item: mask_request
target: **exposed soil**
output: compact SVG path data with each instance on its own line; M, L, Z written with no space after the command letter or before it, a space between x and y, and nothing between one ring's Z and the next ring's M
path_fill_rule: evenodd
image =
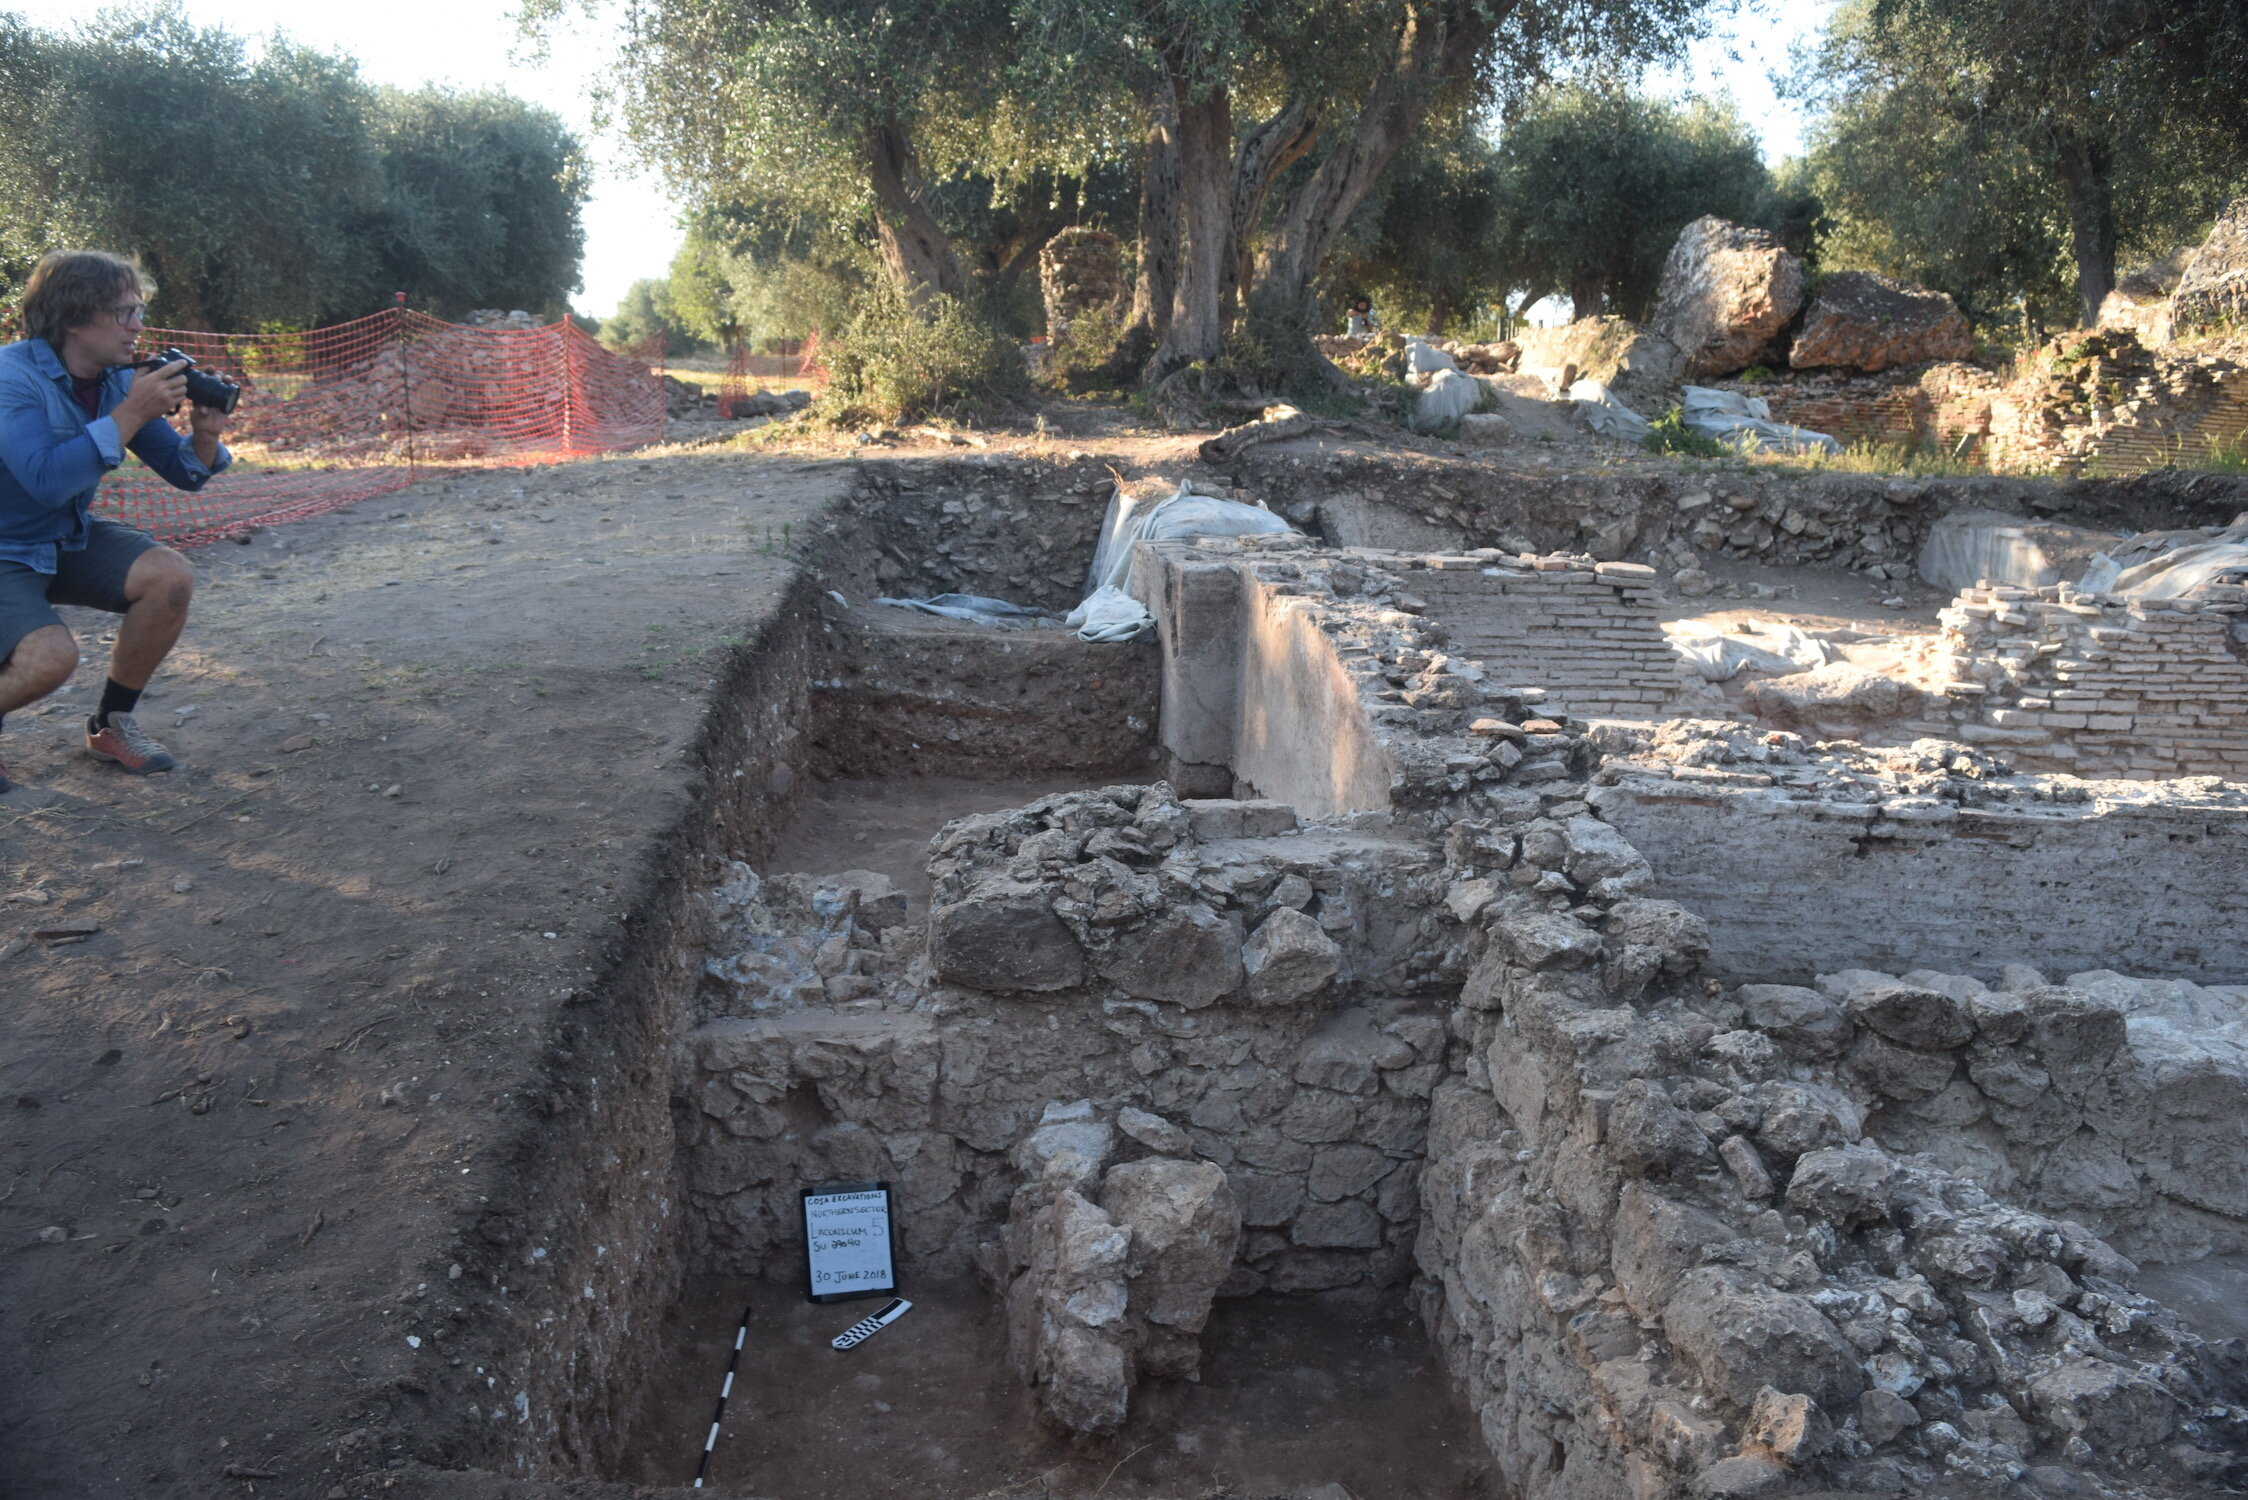
M811 1306L794 1287L699 1278L666 1328L679 1357L658 1396L633 1477L648 1484L691 1480L744 1302L753 1309L748 1340L710 1473L720 1487L781 1500L844 1500L899 1491L956 1496L1197 1496L1222 1487L1244 1496L1306 1491L1338 1482L1361 1500L1474 1500L1495 1494L1471 1415L1453 1391L1416 1317L1400 1299L1266 1296L1218 1303L1205 1334L1201 1380L1144 1388L1127 1429L1101 1440L1072 1442L1038 1426L1027 1391L1008 1373L1001 1307L971 1280L905 1286L914 1308L856 1349L838 1354L827 1342L882 1301Z
M778 539L806 525L846 481L841 469L763 459L678 457L437 478L390 497L195 554L202 585L187 640L145 700L143 718L184 760L178 773L134 780L81 755L75 726L102 678L95 640L108 617L73 613L91 659L56 709L9 717L3 752L19 785L0 806L0 1097L11 1101L0 1151L0 1489L9 1496L326 1494L337 1477L382 1466L408 1445L367 1422L374 1398L445 1355L406 1344L400 1318L446 1239L486 1198L561 998L593 972L644 878L652 840L686 808L694 743L715 650L776 604L793 568ZM66 918L100 924L79 943L12 942Z

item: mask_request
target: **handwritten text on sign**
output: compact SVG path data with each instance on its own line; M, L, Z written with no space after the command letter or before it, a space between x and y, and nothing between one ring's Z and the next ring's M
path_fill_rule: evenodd
M877 1190L807 1196L803 1200L810 1263L811 1291L815 1296L861 1291L888 1290L894 1285L887 1192Z

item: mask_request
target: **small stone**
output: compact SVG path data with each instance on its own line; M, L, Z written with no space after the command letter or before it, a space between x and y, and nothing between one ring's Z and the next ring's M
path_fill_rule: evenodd
M1919 1414L1908 1400L1888 1389L1876 1385L1862 1394L1859 1400L1859 1417L1861 1431L1868 1442L1876 1446L1890 1442L1907 1429L1920 1423Z
M1131 1106L1126 1106L1117 1113L1117 1128L1129 1138L1163 1155L1185 1157L1193 1154L1192 1142L1184 1130L1160 1116Z
M402 784L394 784L384 789L381 795L386 798L394 799L399 797L402 793Z
M1775 1185L1753 1143L1742 1135L1730 1135L1719 1145L1719 1155L1734 1177L1744 1196L1752 1200L1768 1198L1773 1193Z
M1805 1395L1782 1392L1768 1385L1762 1388L1754 1401L1746 1430L1747 1440L1794 1467L1822 1453L1833 1439L1832 1427L1818 1405Z
M40 1243L54 1244L66 1242L68 1236L67 1231L61 1226L49 1225L38 1231L36 1238Z
M36 940L48 941L81 939L101 932L101 924L91 919L79 918L57 918L40 922L32 927L32 935Z
M194 889L194 882L191 877L183 875L174 878L171 884L172 891L176 894L184 894Z

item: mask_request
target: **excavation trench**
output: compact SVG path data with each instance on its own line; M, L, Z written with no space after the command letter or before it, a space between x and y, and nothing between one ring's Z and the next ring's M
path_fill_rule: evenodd
M2237 1185L2244 1067L2219 1033L2243 995L2193 986L2237 975L2235 861L2248 798L2208 786L2093 799L2035 778L1818 751L1768 774L1722 769L1764 751L1712 742L1692 764L1588 721L1659 716L1668 657L1651 615L1652 570L1573 557L1321 551L1297 537L1141 549L1159 639L1094 646L1061 629L973 626L874 603L875 594L985 593L1058 610L1081 585L1107 480L1091 463L955 466L941 489L870 475L809 576L720 687L703 750L706 788L653 876L627 957L561 1043L534 1192L495 1208L463 1270L516 1314L473 1408L486 1463L524 1473L681 1484L693 1475L731 1335L747 1305L751 1332L711 1473L723 1488L783 1498L872 1493L1253 1494L1724 1494L1829 1462L1857 1488L1926 1488L1955 1451L2002 1477L2040 1458L2144 1470L2156 1444L2188 1479L2227 1461L2214 1415L2181 1426L2147 1381L2212 1402L2223 1362L2157 1304L2124 1289L2132 1255L2183 1308L2223 1306L2248 1243ZM872 1179L893 1187L908 1316L847 1355L826 1345L867 1306L804 1303L800 1188ZM1810 922L1830 874L1796 872L1838 837L1876 843L1920 874ZM2130 888L2102 872L2159 842L2170 882ZM2041 950L2087 966L2060 984L2022 965ZM1720 885L1673 901L1665 884L1704 867ZM2062 1338L2080 1313L2117 1347Z
M1147 1001L1100 1007L1029 993L930 1007L923 974L931 838L955 819L1000 814L1075 791L1160 780L1157 644L1092 645L1057 627L997 630L871 603L876 590L988 592L1062 606L1089 559L1094 527L1082 524L1044 577L1010 573L1022 549L968 513L919 542L951 558L947 574L900 576L900 523L944 510L876 492L870 516L735 665L707 742L707 817L670 859L616 1011L579 1029L566 1073L599 1121L563 1111L549 1153L580 1128L583 1151L523 1215L489 1277L536 1314L496 1368L525 1371L489 1410L511 1469L684 1485L695 1472L725 1357L746 1304L752 1325L711 1480L746 1493L807 1497L916 1488L970 1496L1043 1476L1056 1493L1303 1492L1338 1481L1362 1495L1477 1495L1493 1482L1482 1444L1409 1296L1417 1176L1442 1028L1434 998L1407 994L1325 1015L1206 1011L1161 1022ZM1244 1184L1240 1266L1215 1302L1191 1378L1142 1381L1126 1423L1087 1439L1045 1422L1009 1361L1004 1250L1011 1197L1026 1178L1015 1150L1051 1107L1090 1098L1170 1112ZM825 1344L867 1306L806 1304L796 1191L823 1180L894 1183L909 1317L847 1356ZM1357 1104L1312 1125L1283 1117L1302 1092L1286 1075L1339 1035ZM1315 865L1394 865L1411 852L1288 840L1310 910ZM1409 1066L1384 1075L1354 1057L1376 1035ZM1246 1065L1268 1080L1253 1097L1212 1087ZM1120 1139L1118 1162L1153 1153Z

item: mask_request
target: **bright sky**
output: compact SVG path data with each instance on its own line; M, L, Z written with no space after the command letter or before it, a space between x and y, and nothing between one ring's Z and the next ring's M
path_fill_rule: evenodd
M516 25L514 0L386 0L386 4L307 4L302 0L229 0L224 6L195 9L195 19L255 38L282 29L302 43L355 56L369 80L408 88L434 82L472 89L499 88L554 109L588 144L594 165L593 192L585 208L586 248L582 290L572 301L580 312L606 317L633 280L664 275L680 240L676 204L657 178L631 171L618 137L593 131L594 98L613 52L614 4L599 0L590 19L583 0L571 4L572 20L541 59L524 46ZM1686 65L1654 80L1665 91L1729 92L1760 136L1769 159L1801 152L1804 119L1774 96L1767 74L1787 65L1789 45L1814 36L1837 0L1750 0L1743 10L1721 24L1718 35L1695 48ZM0 0L36 25L65 28L88 12L85 0Z

